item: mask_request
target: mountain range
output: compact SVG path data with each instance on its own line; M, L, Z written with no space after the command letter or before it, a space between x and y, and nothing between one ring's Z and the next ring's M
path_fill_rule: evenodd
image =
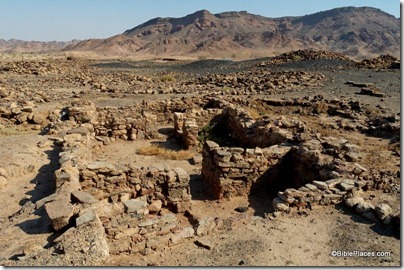
M272 18L251 14L245 11L213 14L206 10L202 10L180 18L155 18L117 35L104 39L91 39L80 41L72 41L66 44L56 42L43 44L44 50L61 50L65 52L94 52L103 55L132 56L183 56L216 57L255 57L272 55L294 50L311 48L339 52L358 58L387 54L400 57L400 19L378 9L370 7L343 7L302 16ZM7 42L0 40L0 51L3 47L18 49L39 48L41 44L31 45L27 44L10 46Z

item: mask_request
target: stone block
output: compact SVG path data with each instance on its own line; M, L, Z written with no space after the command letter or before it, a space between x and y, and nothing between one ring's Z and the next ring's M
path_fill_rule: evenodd
M170 246L173 246L184 242L185 239L188 239L193 237L195 233L194 229L191 227L186 227L174 235L170 238Z
M78 218L76 218L76 225L77 227L83 224L94 221L98 219L96 212L92 209L90 209L86 211L85 210L82 214L81 212Z
M362 214L363 213L371 210L375 208L374 207L371 203L367 202L360 202L357 204L355 209L358 214Z
M124 201L125 208L125 212L129 214L132 213L139 214L143 213L147 206L147 202L142 200L136 199L132 199L125 202Z
M45 204L45 208L48 215L52 222L52 225L55 230L58 231L64 227L69 224L69 219L73 216L74 212L74 207L68 201L68 200L59 199Z
M161 210L162 206L162 201L160 200L156 200L154 201L148 206L149 212L153 214L153 213L157 213Z
M277 197L273 199L272 204L276 212L277 211L287 211L289 209L289 205L282 200L281 198Z

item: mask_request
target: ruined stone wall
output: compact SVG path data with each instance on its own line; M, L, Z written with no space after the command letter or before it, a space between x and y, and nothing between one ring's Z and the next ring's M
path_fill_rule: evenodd
M193 228L182 228L174 214L169 211L178 212L184 212L191 208L191 199L189 183L189 175L181 168L170 169L140 168L129 166L120 167L106 162L93 161L92 153L94 147L99 147L94 137L94 130L90 120L84 112L82 119L88 119L87 123L81 124L77 127L68 131L61 141L56 142L62 144L63 148L60 154L60 168L55 172L56 188L55 193L37 202L37 207L45 206L48 215L52 221L52 225L55 231L61 231L68 228L56 241L54 248L58 251L86 260L90 258L104 258L110 254L131 253L139 252L146 254L151 251L169 245L173 245L192 237L196 234ZM88 251L85 259L79 251L83 248Z
M97 111L97 121L94 126L96 136L117 138L125 140L132 140L156 138L157 136L157 127L156 129L157 119L156 115L150 113L144 112L139 113L136 108L126 107L124 108L99 108Z
M49 111L39 111L36 105L31 101L26 101L24 102L11 102L0 104L0 118L4 118L0 122L0 126L6 124L12 125L29 124L33 128L37 130L41 129L41 127L45 126L48 122Z
M202 170L203 179L208 182L212 190L213 195L217 198L226 198L238 196L248 195L252 186L260 176L261 176L272 166L278 163L286 154L290 150L290 146L275 146L267 148L244 149L237 147L221 147L217 144L211 141L207 141L204 145L202 153L203 157Z
M241 145L248 147L268 147L272 145L289 142L298 142L314 136L302 121L287 119L284 117L273 118L267 117L256 121L249 112L244 109L231 105L223 109L222 115L224 124L228 127L230 136Z
M106 162L93 162L86 165L80 172L80 183L83 190L92 194L95 198L100 199L108 198L115 202L125 201L126 200L146 196L149 201L160 200L163 206L171 209L176 212L182 212L189 210L191 198L189 184L189 176L182 168L168 169L144 168L138 168L131 166L125 166L119 167Z
M197 153L201 149L201 145L199 139L199 131L212 120L212 118L219 114L221 111L221 109L206 109L208 110L200 109L194 109L187 113L183 113L175 112L173 115L174 129L176 136L182 143L185 147L187 149L193 150Z
M355 162L361 159L358 147L346 140L328 137L304 141L298 145L276 145L266 148L245 149L236 147L222 147L211 141L207 141L204 145L202 153L203 157L202 170L203 179L208 182L212 189L214 196L218 198L236 196L242 196L250 194L250 190L257 181L274 188L281 188L288 185L297 188L314 181L324 181L341 178L348 179L366 178L367 170Z

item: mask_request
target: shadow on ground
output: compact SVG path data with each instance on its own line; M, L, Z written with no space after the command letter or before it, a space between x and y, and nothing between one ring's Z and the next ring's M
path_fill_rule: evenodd
M44 205L35 210L35 203L40 200L54 193L56 189L56 184L54 178L54 173L59 167L59 154L63 149L59 146L54 145L52 150L46 151L49 162L48 164L44 165L38 170L38 174L30 182L35 184L35 188L25 194L30 195L30 199L24 199L19 202L22 207L14 216L26 214L27 215L27 219L15 225L27 234L40 234L51 233L52 231L51 221L45 210ZM62 232L54 233L47 238L48 243L47 246L51 244L55 238L59 236ZM33 219L28 218L33 214L37 217Z
M400 239L400 232L395 230L391 225L385 225L381 222L373 222L367 219L356 213L351 209L350 209L341 203L335 206L340 212L351 217L349 218L355 222L356 222L369 225L369 228L378 234L383 236L394 237L398 239Z

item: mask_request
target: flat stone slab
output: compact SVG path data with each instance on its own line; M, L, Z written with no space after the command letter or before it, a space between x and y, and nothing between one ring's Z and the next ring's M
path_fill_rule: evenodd
M313 181L312 184L314 185L319 189L325 190L328 189L328 185L324 182L320 181Z
M95 197L88 193L83 191L75 191L71 193L73 198L81 203L93 204L99 202Z
M97 171L103 171L107 172L116 170L116 167L112 164L111 164L107 162L98 161L91 163L87 165L87 169Z
M209 250L211 250L212 249L214 245L210 239L205 237L203 238L198 239L194 242L197 246L205 248Z
M76 220L76 226L79 226L83 224L97 220L97 216L95 211L93 210L89 210L79 216Z
M306 187L310 190L313 191L318 190L316 186L312 184L309 183L304 186Z

